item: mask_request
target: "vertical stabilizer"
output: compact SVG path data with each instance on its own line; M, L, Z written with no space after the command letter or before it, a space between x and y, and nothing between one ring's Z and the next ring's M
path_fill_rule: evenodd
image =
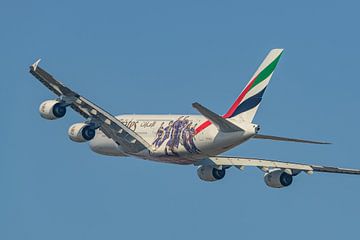
M224 116L226 118L233 118L239 121L253 122L252 121L255 115L262 99L263 95L270 80L277 64L282 54L283 49L272 49L263 61L253 76L239 96L231 107L228 111Z

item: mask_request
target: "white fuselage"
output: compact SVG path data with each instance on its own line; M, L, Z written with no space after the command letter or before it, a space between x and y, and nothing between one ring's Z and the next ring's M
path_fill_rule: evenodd
M117 117L122 123L135 132L151 145L151 148L136 154L126 153L123 148L105 135L101 130L97 130L95 138L90 141L90 146L93 151L100 154L116 156L136 156L145 159L156 161L180 164L191 164L200 159L204 159L208 156L215 156L228 150L238 145L251 138L256 132L257 125L249 123L242 123L241 127L245 131L240 131L228 133L220 132L213 123L200 131L196 132L197 127L208 120L201 115L121 115ZM240 125L235 122L234 124Z

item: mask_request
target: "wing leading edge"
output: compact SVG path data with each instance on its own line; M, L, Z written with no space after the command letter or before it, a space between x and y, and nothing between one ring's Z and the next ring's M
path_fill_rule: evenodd
M137 153L143 150L149 149L150 145L146 141L133 131L120 122L119 120L109 113L64 85L43 69L38 66L40 59L30 66L30 73L51 91L57 95L59 99L66 102L73 109L89 121L91 121L99 125L99 129L104 132L105 135L112 139L118 144L122 146L124 150L130 153Z

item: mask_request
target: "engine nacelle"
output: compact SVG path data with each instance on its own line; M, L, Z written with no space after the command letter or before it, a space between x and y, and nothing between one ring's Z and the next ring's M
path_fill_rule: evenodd
M39 110L41 117L46 118L44 119L52 120L57 119L63 117L66 113L66 107L61 105L61 104L59 101L55 100L47 100L40 104Z
M289 186L292 182L294 177L283 170L279 169L275 169L264 175L264 180L267 185L268 186L274 188L281 188Z
M90 140L94 138L95 134L95 129L88 125L84 123L77 123L70 126L70 127L68 131L69 138L73 141L78 142L85 142Z
M197 173L200 179L206 181L216 181L222 179L225 175L225 169L221 169L221 170L215 168L211 166L201 166L197 169Z

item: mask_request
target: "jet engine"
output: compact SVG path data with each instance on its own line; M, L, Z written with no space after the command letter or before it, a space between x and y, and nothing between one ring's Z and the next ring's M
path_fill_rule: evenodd
M61 104L59 101L55 100L47 100L40 104L39 110L41 117L46 118L44 119L52 120L57 119L63 117L66 113L66 107L61 105Z
M281 188L289 186L292 182L293 180L293 176L290 174L281 169L275 169L269 172L264 175L264 180L267 185L268 186L274 188Z
M218 169L211 166L201 166L197 169L197 173L200 179L204 181L216 181L222 179L225 175L225 169Z
M95 134L95 129L89 125L84 123L77 123L70 126L70 127L68 131L69 138L73 141L78 142L85 142L90 140L94 138Z

